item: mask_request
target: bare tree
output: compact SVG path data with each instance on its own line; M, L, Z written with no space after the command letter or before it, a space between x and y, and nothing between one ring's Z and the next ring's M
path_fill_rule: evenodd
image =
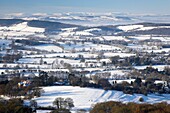
M69 98L66 98L65 100L66 108L67 106L70 110L70 108L74 107L74 106L73 102L74 104L73 99Z
M53 106L54 104L57 108L58 109L67 109L68 108L69 109L73 107L74 107L73 100L70 98L66 98L66 99L59 97L55 99L53 103Z
M62 109L63 108L64 100L63 98L59 97L54 100L53 105L54 105L58 108L56 109Z

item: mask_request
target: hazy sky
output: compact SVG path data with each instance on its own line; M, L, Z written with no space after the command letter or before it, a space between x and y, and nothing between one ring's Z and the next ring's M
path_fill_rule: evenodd
M51 14L52 13L71 12L102 12L100 13L107 12L113 12L132 13L143 13L148 14L152 13L157 14L170 14L170 0L0 0L0 12L1 14L12 13L17 13L19 12L32 14L30 13L47 13Z

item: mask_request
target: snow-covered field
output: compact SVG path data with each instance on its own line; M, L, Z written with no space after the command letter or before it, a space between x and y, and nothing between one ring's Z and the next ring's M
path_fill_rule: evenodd
M118 40L131 41L122 36L101 36L106 40Z
M63 51L62 48L59 47L55 45L51 44L41 44L43 45L35 46L29 46L29 48L33 48L41 50L43 50L51 52L51 51L58 52L62 52Z
M27 25L29 23L27 22L22 22L22 23L11 25L13 26L7 26L9 27L5 26L5 27L0 26L0 35L9 36L20 36L33 35L37 35L37 36L39 35L41 37L45 37L43 33L44 33L45 29L44 28L32 27L31 27ZM39 33L38 35L36 34Z
M129 25L125 26L119 26L118 28L124 31L128 31L138 29L143 27L143 25Z
M49 64L50 64L57 60L59 62L63 60L65 63L80 63L80 60L64 59L65 58L43 58L43 61L46 61L48 65ZM20 59L18 59L20 60L16 62L20 63L40 63L41 58L22 58Z
M139 103L139 98L143 98L145 103L153 103L166 102L170 104L170 95L168 94L158 95L154 94L150 94L147 96L145 96L141 94L133 94L135 95L126 94L122 93L124 92L111 90L106 91L102 89L87 88L83 88L70 86L52 86L50 87L43 87L43 91L44 89L45 93L43 93L41 97L35 99L38 103L39 106L52 106L52 104L55 98L59 97L66 98L68 97L73 99L75 107L74 106L73 110L80 109L84 109L88 110L95 104L100 102L111 101L120 101L124 103L130 102L134 102Z
M0 46L3 46L8 45L12 43L12 41L10 40L1 39L0 42Z
M62 33L61 33L58 35L65 37L70 36L74 36L72 35L77 36L93 36L93 34L92 34L87 31L79 31L75 32L71 31L67 31Z
M103 54L107 57L119 56L120 57L126 57L135 56L135 54L127 53L113 53L107 52L109 53L105 53Z
M69 44L71 45L60 42L57 42L61 44L60 45L64 47L65 50L73 50L71 49L80 50L84 49L88 51L89 51L93 49L96 51L107 50L119 50L120 52L121 48L115 46L109 45L99 44L87 43L83 44L79 43L75 44Z
M0 30L5 30L18 31L32 32L43 32L46 30L43 28L30 27L26 24L29 22L25 22L17 24L16 24L9 27L0 27Z
M142 31L146 30L150 30L158 28L170 28L169 26L163 26L153 27L149 27L142 25L126 25L124 26L119 26L118 28L124 31L129 31L134 30L138 31L139 30L144 30Z
M134 40L147 40L151 38L151 36L149 35L137 35L139 36L134 36L136 37L132 36L128 37L129 40L133 39ZM169 42L170 41L170 37L169 36L165 37L159 36L152 36L152 39L157 40L165 41Z
M158 71L163 71L164 69L164 68L168 66L169 68L169 65L153 65L150 67L152 67L156 69L158 69ZM146 65L144 66L134 66L134 68L139 69L147 69L145 68L149 67L151 66L150 65Z
M146 52L151 53L152 52L156 53L167 52L165 53L170 52L170 48L164 48L162 49L150 50L145 50Z

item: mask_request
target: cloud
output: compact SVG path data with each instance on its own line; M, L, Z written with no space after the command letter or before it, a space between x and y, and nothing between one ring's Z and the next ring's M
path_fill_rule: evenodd
M47 13L34 13L31 15L36 16L47 16Z
M11 14L6 14L6 16L16 17L20 17L24 15L23 13L9 13Z

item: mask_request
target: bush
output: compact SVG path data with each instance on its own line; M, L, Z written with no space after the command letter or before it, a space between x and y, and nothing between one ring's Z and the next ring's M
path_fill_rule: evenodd
M142 97L140 98L139 99L140 102L144 102L144 100Z
M67 109L60 109L58 110L58 109L51 112L53 113L72 113Z
M1 101L0 104L0 113L32 113L32 109L30 107L26 106L23 105L23 101L20 99L11 99L7 101Z

